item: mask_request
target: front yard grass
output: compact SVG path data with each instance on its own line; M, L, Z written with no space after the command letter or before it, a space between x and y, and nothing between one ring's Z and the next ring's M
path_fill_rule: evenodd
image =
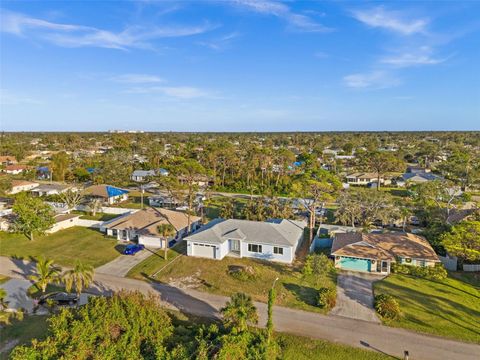
M284 264L247 258L240 258L226 257L221 260L215 260L184 256L177 258L181 253L185 253L185 242L181 243L169 251L169 261L173 261L154 277L152 277L157 271L164 267L166 263L163 257L163 250L158 251L157 255L151 256L132 269L127 276L142 279L151 279L182 288L194 288L199 290L222 295L229 296L237 292L243 292L252 296L255 301L268 302L268 292L277 276L279 279L276 285L277 293L276 305L285 306L323 313L328 311L316 306L318 289L322 287L336 287L336 276L332 274L305 279L302 277L300 264L290 266ZM244 280L229 275L229 270L237 266L253 269L254 275Z
M4 326L1 330L0 348L4 349L7 345L8 350L0 353L0 360L8 359L10 353L13 349L12 345L20 345L29 344L32 339L45 339L47 332L47 323L48 315L27 315L21 320L13 320L11 324Z
M73 266L78 259L83 263L97 267L112 260L121 254L116 248L118 241L105 236L97 230L81 227L73 227L52 234L35 237L33 241L29 239L22 234L0 232L0 256L7 256L28 259L31 257L36 259L42 256L53 260L56 264L69 267Z
M328 360L332 359L339 360L349 360L353 359L358 360L367 360L394 359L393 357L376 352L334 343L322 340L313 339L287 334L279 334L275 334L280 348L281 359L290 360L309 360L313 359L318 360Z
M474 276L452 274L443 281L435 281L398 274L393 274L381 281L374 283L375 294L384 293L391 294L398 301L403 316L397 321L389 322L388 325L457 339L471 342L480 343L480 288L477 277L476 286ZM468 282L459 280L453 277L461 278L467 276Z

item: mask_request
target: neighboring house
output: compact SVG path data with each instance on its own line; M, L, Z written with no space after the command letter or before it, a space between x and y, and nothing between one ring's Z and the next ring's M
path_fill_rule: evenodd
M346 179L348 184L357 185L367 185L372 183L376 183L378 181L378 177L376 173L353 173L348 175L347 174ZM386 180L383 176L380 176L380 184L383 184L387 185L391 183L390 180Z
M48 230L45 232L49 234L56 232L60 230L66 229L77 225L77 221L80 217L80 215L76 214L59 214L54 217L55 222L53 226Z
M9 194L16 194L23 191L29 191L39 186L39 184L35 182L28 181L22 180L12 180L11 185L12 183L12 188L9 192Z
M131 176L131 180L138 182L143 182L147 180L147 179L156 175L156 174L155 170L134 170Z
M402 177L403 181L411 183L422 183L430 181L438 180L442 180L443 178L430 172L407 172L402 175Z
M138 182L143 182L154 176L159 175L164 176L168 176L169 172L165 169L161 168L156 171L157 170L136 170L132 173L131 178L131 180Z
M50 174L50 169L47 167L43 166L41 167L37 167L36 171L37 173L37 178L41 180L45 180L50 179L51 173Z
M31 190L31 193L36 196L41 196L58 195L63 193L69 190L69 189L73 189L72 186L59 184L42 184L37 187Z
M213 179L211 179L207 176L203 175L198 175L194 177L193 183L196 185L200 187L211 186L214 184ZM179 182L183 184L188 182L187 178L183 176L178 176L178 178Z
M170 209L179 207L185 205L185 200L179 199L169 195L163 194L165 195L158 195L150 196L148 199L150 207L151 206L159 207L168 208Z
M131 214L123 216L118 219L111 222L104 226L107 235L115 237L119 240L131 241L136 240L141 244L150 247L165 248L165 240L158 231L158 226L162 224L170 224L174 227L176 234L167 240L169 243L172 239L177 240L181 239L188 233L188 215L183 212L176 211L159 208L147 208ZM200 225L201 218L193 215L190 218L190 228L196 230Z
M0 165L4 166L13 165L17 163L16 158L13 156L0 156Z
M338 233L333 241L331 255L335 257L335 267L346 270L379 273L390 273L392 263L397 262L404 264L419 266L435 266L435 264L440 263L438 256L425 238L411 233L383 233L379 234L375 233Z
M187 255L222 260L225 256L258 258L260 259L277 261L287 263L292 263L296 251L303 239L304 229L308 224L304 221L300 221L281 219L262 222L232 219L215 219L199 231L185 238L187 245Z
M23 165L7 165L6 167L5 165L4 171L5 173L15 175L22 173L27 170L27 166Z
M93 185L87 188L86 188L84 192L85 196L92 198L97 198L101 199L105 203L109 204L109 205L127 200L129 191L123 189L108 185Z

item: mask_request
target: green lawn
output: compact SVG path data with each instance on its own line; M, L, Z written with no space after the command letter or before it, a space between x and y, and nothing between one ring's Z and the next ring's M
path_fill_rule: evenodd
M474 275L458 275L453 273L446 280L439 282L397 274L393 274L374 284L375 293L387 293L393 295L399 303L403 315L400 320L388 323L389 326L401 327L427 333L473 342L480 343L480 288L478 280ZM453 277L464 278L469 282L459 280Z
M74 211L71 213L81 215L80 217L81 219L92 220L106 221L110 220L119 216L118 214L97 213L94 216L89 213L82 211Z
M0 232L0 255L12 257L25 258L43 256L54 260L56 264L66 266L73 266L76 260L80 260L84 263L97 267L116 258L121 253L115 248L118 247L116 240L105 236L97 230L81 227L73 227L48 235L35 237L33 241L20 234Z
M29 344L32 339L42 339L45 337L47 329L47 315L33 315L29 316L25 316L23 320L13 320L11 324L1 329L0 347L3 347L7 343L14 340L18 341L17 345ZM9 354L12 349L8 351L0 353L0 360L7 359Z
M367 360L394 359L394 358L380 353L325 341L296 336L288 334L277 334L276 337L280 347L280 358L286 360L328 360L332 359L339 360Z
M179 254L185 251L185 245L181 243L175 248L169 251L169 261L173 262L166 267L153 279L160 282L169 283L179 287L195 288L199 290L228 296L239 291L249 294L257 301L267 302L269 289L276 278L280 278L277 284L277 304L306 310L325 313L326 311L315 306L317 298L317 289L323 286L336 286L336 275L327 275L306 280L302 278L299 266L291 266L278 263L246 258L239 258L225 257L222 261L183 256L178 258ZM142 279L149 278L167 264L163 258L163 250L160 250L157 255L148 258L131 270L127 276ZM254 271L254 277L247 280L237 279L229 274L229 269L233 266L250 266Z

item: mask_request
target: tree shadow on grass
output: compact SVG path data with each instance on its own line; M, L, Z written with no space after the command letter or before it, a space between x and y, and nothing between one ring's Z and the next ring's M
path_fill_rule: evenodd
M318 291L311 287L305 286L301 286L297 284L291 283L286 283L282 285L286 288L285 289L289 291L295 295L296 299L306 304L313 306L317 306Z

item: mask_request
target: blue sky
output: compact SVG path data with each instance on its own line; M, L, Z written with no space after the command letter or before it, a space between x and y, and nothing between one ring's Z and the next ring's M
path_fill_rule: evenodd
M152 1L71 1L3 1L1 7L1 84L0 129L6 131L101 131L111 129L137 129L157 131L297 131L359 130L480 130L480 1L431 2L409 1L368 2L364 1L206 1Z

